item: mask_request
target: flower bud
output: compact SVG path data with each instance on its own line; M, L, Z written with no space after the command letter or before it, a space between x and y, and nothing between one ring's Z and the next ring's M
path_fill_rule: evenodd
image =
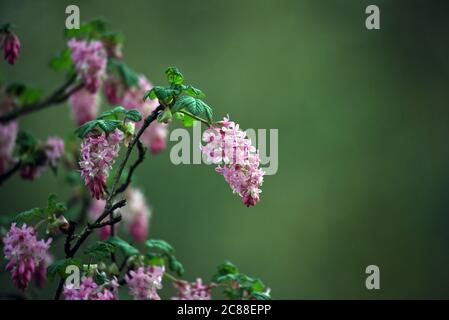
M120 272L118 267L116 263L111 263L113 264L109 265L108 269L108 273L110 274L114 274L118 275Z
M158 115L157 120L160 123L167 123L171 122L172 118L172 113L170 109L171 108L167 108L169 107L165 108L163 112Z

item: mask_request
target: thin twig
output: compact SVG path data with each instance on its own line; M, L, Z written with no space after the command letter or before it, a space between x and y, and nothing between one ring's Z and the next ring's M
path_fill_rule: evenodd
M14 175L20 169L21 165L21 161L17 161L10 169L0 175L0 185L5 181Z
M20 107L16 107L10 111L5 113L0 116L0 123L4 123L15 119L20 116L30 113L35 112L56 104L64 102L69 96L84 87L83 83L73 87L69 90L67 89L74 84L76 80L76 76L72 76L59 88L54 91L51 95L44 99L36 103L29 105L24 105Z
M181 111L177 111L183 114L187 115L201 122L207 126L211 126L211 123L210 123L204 119L193 114L189 112L183 110L179 110Z
M138 157L132 165L130 166L128 174L125 182L116 190L115 195L116 195L125 191L131 182L132 180L132 176L134 172L135 169L144 161L146 149L143 145L139 139L137 142L138 153Z
M120 215L117 216L113 218L115 219L104 222L92 225L91 227L94 229L102 228L103 227L107 226L111 226L121 221L122 220L122 216Z

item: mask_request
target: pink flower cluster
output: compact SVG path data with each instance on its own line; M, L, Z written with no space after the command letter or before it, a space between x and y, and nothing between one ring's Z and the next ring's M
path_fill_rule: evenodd
M12 160L12 155L18 130L18 126L16 121L12 121L5 124L0 124L0 173L5 172L8 168Z
M81 282L79 288L75 288L73 284L66 285L64 286L63 295L65 300L117 300L119 284L115 278L111 281L106 284L99 287L91 277L82 277Z
M13 65L17 59L20 52L21 43L20 42L18 37L14 34L9 31L4 31L0 33L0 45L3 49L4 54L4 58L9 64Z
M197 278L196 282L190 283L186 281L182 280L177 280L179 281L174 282L174 286L178 289L178 295L171 300L211 300L211 293L210 291L213 286L211 285L204 285L201 278Z
M79 126L83 124L96 118L99 111L99 107L100 97L98 93L92 93L84 88L79 90L72 94L69 98L69 102L72 108L72 116L74 120Z
M134 241L140 243L145 241L148 235L149 225L149 220L151 216L151 212L146 202L145 197L141 190L134 188L129 188L126 192L127 204L122 210L122 215L126 226Z
M140 267L136 270L129 271L129 275L125 275L125 280L128 285L131 294L135 300L160 300L157 290L162 289L162 277L164 273L165 269L163 266L148 266L146 267Z
M141 75L139 78L138 86L136 87L125 88L123 84L114 75L110 75L106 81L105 88L105 94L108 101L112 104L118 104L128 109L138 109L144 118L148 116L158 105L157 101L151 100L143 101L143 97L147 91L151 89L152 85L148 81L145 76ZM157 154L166 148L167 126L168 125L154 121L143 133L140 139L144 145L148 147L153 154ZM137 131L141 127L143 120L136 124Z
M81 158L79 162L79 165L81 169L81 175L84 179L85 185L89 187L92 197L97 199L101 199L105 191L107 178L120 148L119 143L124 137L123 132L117 129L109 134L102 133L100 134L90 134L86 136L81 145Z
M101 41L93 41L79 40L74 38L69 40L68 45L72 52L71 55L72 61L74 62L75 68L78 74L84 82L86 88L89 92L93 93L97 92L101 85L105 75L107 60L107 53Z
M0 124L0 174L6 171L12 161L12 156L18 131L18 125L16 121L11 121L7 123ZM0 113L7 112L12 107L13 101L11 97L5 95L0 98Z
M48 258L48 252L52 239L50 238L46 241L37 239L35 229L24 224L21 228L17 227L15 223L13 223L9 231L3 239L4 247L4 252L5 258L10 261L6 266L6 270L11 271L13 280L16 286L22 290L26 289L32 277L36 273L41 262L46 262Z
M216 171L222 174L231 187L234 192L239 194L243 199L243 203L247 206L254 206L259 200L261 191L260 186L262 185L264 172L259 167L260 162L258 153L256 151L255 147L251 145L251 140L246 137L246 133L239 128L239 125L229 120L226 116L223 121L214 126L209 127L203 134L203 141L207 143L200 148L209 161L215 164L223 164L222 166L218 165Z
M21 171L21 178L29 180L34 180L39 177L46 168L50 166L55 166L64 153L64 141L60 138L55 136L53 137L49 137L45 143L40 147L43 151L44 157L41 161L35 164L30 164L22 166Z

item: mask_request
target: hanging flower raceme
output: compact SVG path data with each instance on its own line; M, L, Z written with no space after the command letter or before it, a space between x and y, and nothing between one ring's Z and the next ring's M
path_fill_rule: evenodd
M3 49L4 54L4 58L9 64L14 65L19 55L20 51L21 44L19 39L16 35L9 31L2 31L0 34L0 45Z
M45 259L42 259L38 266L34 275L34 280L36 284L39 288L43 288L47 279L47 269L48 267L53 261L54 260L51 254L47 253L44 258Z
M149 266L145 267L140 267L136 270L129 271L129 275L125 275L125 280L129 288L131 294L135 300L160 300L157 290L162 289L162 277L165 270L164 266Z
M208 128L203 134L203 140L207 144L201 147L202 152L204 153L209 161L215 164L223 164L217 167L216 171L222 174L231 187L233 191L241 196L246 206L253 206L259 201L260 187L262 185L264 172L259 167L260 162L258 153L255 148L251 143L251 140L246 137L246 133L240 129L238 124L236 124L225 117L224 120L215 125Z
M149 220L151 216L151 212L146 203L145 197L141 190L134 188L129 188L126 192L127 205L121 210L123 219L128 230L132 237L135 242L143 242L147 239L149 226Z
M69 102L71 106L72 110L72 116L74 120L79 126L83 124L96 118L99 110L100 95L97 93L92 93L84 88L79 90L72 94L69 98Z
M124 138L124 133L117 129L112 132L107 134L103 132L102 134L91 133L85 137L81 145L81 158L79 162L79 165L81 169L81 175L85 181L85 185L89 187L92 197L97 199L101 199L105 191L107 178L120 148L119 143Z
M53 137L49 137L45 143L40 146L42 157L35 163L28 164L21 167L21 171L20 173L22 178L28 180L34 180L40 176L44 170L50 166L55 167L59 159L63 156L64 152L64 141L60 138L55 136Z
M48 252L52 239L50 238L46 241L37 239L36 235L36 231L33 227L29 227L25 224L20 228L13 223L9 231L3 239L4 247L4 254L8 262L6 266L6 270L11 271L13 281L18 288L25 290L28 286L28 284L37 270L41 262L46 260L48 256Z
M11 121L9 122L0 124L0 173L5 172L9 167L12 161L12 156L13 152L18 131L18 125L16 121ZM6 112L10 110L13 104L13 99L5 94L4 96L0 97L0 114Z
M104 88L104 94L108 103L111 105L120 105L122 102L123 97L125 89L125 87L122 81L119 76L113 73L108 72L105 80L103 88Z
M119 285L117 279L115 278L105 284L100 286L90 277L82 277L79 287L80 288L76 288L73 284L69 284L64 286L63 295L65 300L117 300L118 294L118 289Z
M197 278L196 282L190 283L186 281L182 280L174 281L174 285L178 290L178 295L172 298L172 300L211 300L211 289L214 287L211 285L204 285L201 278Z
M97 92L101 85L105 75L107 60L107 54L102 42L94 40L92 41L73 39L69 39L68 46L71 50L71 58L74 63L76 71L82 80L84 81L85 87L89 92L93 93Z

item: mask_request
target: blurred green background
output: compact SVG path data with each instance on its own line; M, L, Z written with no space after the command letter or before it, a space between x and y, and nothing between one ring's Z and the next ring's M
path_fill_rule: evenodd
M266 177L261 202L253 208L244 208L238 195L233 195L224 179L207 165L172 165L169 160L169 149L159 156L149 156L138 170L138 185L143 189L153 208L150 235L154 238L163 238L175 246L178 258L186 265L188 280L200 276L210 280L217 264L229 258L244 272L262 278L271 288L274 299L345 298L449 298L449 200L449 126L448 89L449 63L448 24L449 3L442 1L335 1L263 0L119 1L107 0L85 1L35 1L1 0L0 21L16 23L23 49L15 67L0 62L1 73L9 81L21 81L49 92L62 81L63 75L48 69L48 61L64 44L62 35L67 4L79 4L82 21L103 15L112 29L122 31L126 36L124 52L127 65L147 76L154 84L165 84L164 69L170 65L178 66L190 82L204 90L218 117L228 113L244 128L279 128L279 169L276 175ZM70 197L69 190L49 172L32 184L15 177L0 187L0 214L10 214L45 204L48 192L56 192L61 199ZM44 139L49 135L63 135L75 129L66 104L20 118L20 125ZM376 3L381 8L381 31L368 31L365 27L365 6ZM365 267L370 264L379 265L381 274L381 291L368 291L365 287ZM1 273L0 290L12 288L9 274ZM48 292L37 296L44 299L53 295Z

